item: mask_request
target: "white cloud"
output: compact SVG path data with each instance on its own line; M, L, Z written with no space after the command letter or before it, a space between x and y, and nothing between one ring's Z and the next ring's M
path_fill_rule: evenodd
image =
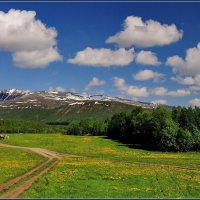
M191 95L191 91L189 90L183 89L179 89L175 91L170 91L166 94L169 96L176 97L182 97Z
M98 79L100 78L94 77L93 77L91 81L86 85L85 90L88 91L92 89L94 87L105 85L105 81L103 80Z
M106 48L95 49L88 47L82 51L77 52L77 53L75 57L76 58L68 59L68 63L75 64L90 66L97 67L101 67L120 66L124 66L129 64L133 61L135 56L134 51L134 49L131 49L127 50L123 48L121 48L117 50L106 49Z
M139 87L131 85L127 85L125 82L125 80L121 78L116 77L112 80L114 80L114 85L121 93L125 95L133 98L138 97L147 97L149 94L146 87Z
M113 77L114 83L114 85L123 95L128 96L133 98L142 97L146 97L150 95L161 96L179 97L183 97L188 96L194 93L189 89L179 89L172 91L164 87L158 87L151 89L146 88L148 87L140 87L132 85L127 85L124 79L123 78L115 77L114 79Z
M152 103L158 105L166 105L167 103L167 101L163 99L157 99L159 100L155 100L150 103Z
M48 49L43 50L27 51L23 51L15 52L13 55L13 61L15 62L16 66L23 68L27 68L28 65L28 68L45 68L50 62L57 61L61 61L62 59L62 58L59 54L55 48L50 48Z
M195 91L193 92L197 91L200 91L200 86L199 86L193 85L195 86L190 86L189 89L191 91Z
M178 30L174 24L169 25L165 24L161 24L157 21L152 20L142 21L142 17L133 16L129 16L125 19L124 24L124 30L121 31L117 33L113 36L110 36L106 41L106 43L116 43L118 46L123 47L129 47L133 46L145 48L145 47L162 46L170 44L177 41L181 39L183 35L183 31L182 30Z
M162 87L156 87L158 88L154 88L151 92L152 95L161 96L165 96L178 97L182 97L191 95L191 91L187 89L178 89L174 91L170 91L166 88Z
M167 58L166 65L170 66L172 67L174 72L176 73L178 72L184 75L193 75L200 74L200 69L199 65L200 61L200 43L198 43L197 47L191 48L190 47L187 51L186 49L186 55L185 59L182 58L176 55L177 56L174 56Z
M53 87L49 87L49 91L53 91L62 92L66 92L66 89L64 87L60 86L56 87L55 88Z
M151 92L153 95L160 96L165 96L167 93L168 91L169 90L163 87L156 87L158 88L154 88Z
M27 11L23 10L23 11L11 9L7 12L9 13L0 12L0 25L1 29L0 38L0 47L2 50L9 51L32 51L36 49L39 50L45 49L50 47L56 45L56 41L55 39L57 35L56 29L51 27L49 28L45 27L45 25L39 20L35 20L36 12L34 11Z
M7 12L0 12L0 25L1 29L0 34L0 49L4 51L14 52L13 59L14 57L14 62L17 61L16 65L18 65L29 68L46 67L50 62L61 60L61 57L57 51L56 47L56 43L57 32L54 27L46 27L40 20L36 19L36 12L34 11L18 10L12 9ZM41 56L45 54L45 53L49 54L41 61ZM40 59L37 64L32 64L32 62L36 63L35 59ZM28 58L22 58L24 54ZM27 59L30 58L30 61Z
M200 99L196 98L194 99L193 99L189 101L189 105L194 106L200 107Z
M138 80L143 81L153 79L154 81L158 81L165 76L164 75L164 74L152 71L153 70L142 70L140 71L132 77L136 80Z
M180 67L184 65L184 62L182 58L176 55L177 56L172 56L167 58L166 65L174 67L173 70L176 74L177 72L179 67Z
M156 54L150 51L143 51L143 50L139 52L136 57L136 63L144 65L154 65L156 66L161 64L160 60L159 62L158 59L156 55Z
M200 74L197 74L194 78L194 84L200 86Z
M198 74L194 76L184 76L186 77L180 76L173 77L170 79L179 83L179 84L186 85L192 85L188 88L192 91L198 91L200 87L199 88L200 84L200 74Z
M190 76L185 77L177 76L178 77L173 77L170 79L179 83L179 84L186 85L193 85L195 82L194 78Z

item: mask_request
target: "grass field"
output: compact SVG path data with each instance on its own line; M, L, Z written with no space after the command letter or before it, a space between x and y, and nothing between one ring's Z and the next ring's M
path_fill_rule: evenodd
M200 153L193 152L191 153L170 153L154 152L132 149L118 143L102 137L80 136L46 135L23 134L25 135L11 135L10 140L6 141L8 144L36 147L40 147L64 153L82 156L75 158L65 158L60 161L58 165L35 183L29 190L24 193L22 197L43 198L63 197L68 198L109 198L160 197L176 197L189 198L200 197Z
M26 172L27 171L40 163L45 160L43 157L33 153L27 152L23 150L0 147L0 184L5 182L13 178Z

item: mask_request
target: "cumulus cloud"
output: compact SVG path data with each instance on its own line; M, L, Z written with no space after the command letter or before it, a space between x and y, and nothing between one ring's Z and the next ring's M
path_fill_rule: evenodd
M166 94L169 96L176 97L182 97L191 95L191 91L189 90L183 89L179 89L175 91L170 91Z
M164 74L152 71L153 70L142 70L137 73L138 74L133 75L133 78L136 80L143 81L153 79L154 81L158 81L165 76Z
M140 87L132 85L128 85L123 78L115 77L114 79L113 77L114 85L118 91L120 91L122 95L128 96L133 98L142 97L146 97L150 95L158 96L162 96L179 97L184 97L193 94L192 90L188 89L184 89L170 90L164 87L158 87L150 89L149 87L149 89L146 87ZM163 104L165 104L164 101Z
M165 96L178 97L182 97L191 95L191 91L187 89L178 89L174 91L169 91L167 88L163 87L156 87L158 88L154 88L151 92L151 94L158 96Z
M144 65L152 65L156 66L161 64L160 60L159 62L158 59L155 53L154 53L150 51L143 51L143 50L139 52L136 57L136 63Z
M163 99L157 99L159 100L155 100L150 103L152 103L156 105L166 105L167 103L167 101Z
M134 51L134 49L131 49L127 50L123 48L122 48L115 50L107 49L105 48L95 49L88 47L82 51L77 52L77 53L75 57L76 58L68 59L68 63L75 64L90 66L97 67L101 67L120 66L124 66L129 64L133 61L135 56Z
M133 46L145 48L147 47L160 46L168 45L181 39L183 35L183 31L177 29L176 25L172 24L171 25L163 24L162 24L157 21L151 20L143 21L141 17L133 16L129 16L125 19L124 24L124 30L121 31L112 36L109 37L106 41L106 43L116 43L118 46L123 47L129 47Z
M180 57L177 55L170 57L167 58L166 65L170 66L172 67L174 72L176 73L180 73L184 75L193 75L200 74L200 69L199 65L200 61L200 43L198 43L197 47L187 49L186 52L186 56L184 59Z
M184 76L186 77L180 76L173 77L170 79L179 83L179 84L186 85L190 85L190 87L188 89L191 91L199 91L200 89L200 74L198 74L194 76Z
M57 51L56 47L56 43L57 32L54 27L46 27L40 20L36 19L36 12L34 11L18 10L12 9L7 12L0 12L0 25L1 29L0 34L0 49L4 51L8 51L13 53L13 58L17 65L29 68L33 68L44 67L50 63L54 61L58 61L62 59ZM39 59L38 63L36 63L36 59ZM22 57L27 55L27 58ZM35 62L32 64L33 60ZM44 58L42 59L42 55Z
M182 67L180 66L184 66L184 60L180 57L176 55L177 56L172 56L167 58L166 65L173 67L174 67L173 70L176 74L178 70L178 69Z
M22 68L27 68L28 65L28 68L43 68L47 67L50 62L57 61L61 61L62 59L62 58L59 54L55 48L48 48L50 49L41 50L29 51L25 51L15 52L13 55L13 60L17 66L18 66Z
M195 81L193 77L189 76L185 77L179 76L175 77L173 77L170 79L179 83L179 84L186 85L191 85L195 84Z
M194 85L195 86L190 86L189 89L191 91L195 91L193 92L197 91L200 91L200 86Z
M200 99L198 98L194 98L196 99L193 99L189 101L189 105L194 106L200 107Z
M122 94L133 98L138 97L145 97L149 96L149 94L146 87L139 87L131 85L127 85L124 79L116 77L112 80L114 80L114 85Z
M61 86L56 86L58 87L53 88L55 87L49 87L49 91L53 91L62 92L66 92L66 89L65 88Z
M92 89L94 87L105 85L105 81L103 80L98 79L100 78L94 77L93 77L91 81L86 85L85 90L88 91Z
M153 95L160 96L165 96L167 94L168 90L167 88L163 87L158 87L154 88L151 92Z

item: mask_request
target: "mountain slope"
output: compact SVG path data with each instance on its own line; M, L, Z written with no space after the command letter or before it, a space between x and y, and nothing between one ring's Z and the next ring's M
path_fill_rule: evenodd
M74 93L68 92L49 91L33 92L13 89L11 90L4 90L0 91L0 118L6 119L4 118L20 119L40 121L48 122L49 121L57 121L72 120L88 118L103 118L107 117L116 112L131 110L133 106L141 106L147 108L153 108L156 106L150 103L146 103L115 97L99 95L86 96Z
M18 109L0 108L0 118L3 119L16 119L31 120L43 122L57 121L76 120L88 118L98 118L100 119L105 118L116 112L125 111L131 110L134 107L131 105L115 102L107 102L105 105L104 103L100 104L96 104L95 105L96 101L87 101L82 103L85 103L83 104L74 104L58 107L60 108L50 108L52 109L44 108L36 108Z
M117 102L126 104L147 107L153 108L155 105L151 103L145 103L117 97L106 96L102 95L91 95L86 96L74 93L68 92L48 91L34 92L12 89L10 90L1 90L0 93L0 107L13 109L15 108L19 109L28 108L57 108L64 105L71 105L80 104L84 105L85 100L86 101L96 101L95 105L97 105L99 101L104 102Z

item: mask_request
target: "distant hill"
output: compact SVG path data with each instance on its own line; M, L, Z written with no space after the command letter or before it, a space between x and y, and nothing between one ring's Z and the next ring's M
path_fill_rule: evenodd
M68 92L48 91L33 92L29 91L25 91L14 89L9 90L0 90L0 118L5 119L21 119L39 121L44 122L55 121L74 120L86 118L104 118L112 114L117 112L130 110L134 106L141 106L145 108L153 108L157 106L157 105L150 103L141 102L115 97L101 95L97 95L87 96L75 93Z

